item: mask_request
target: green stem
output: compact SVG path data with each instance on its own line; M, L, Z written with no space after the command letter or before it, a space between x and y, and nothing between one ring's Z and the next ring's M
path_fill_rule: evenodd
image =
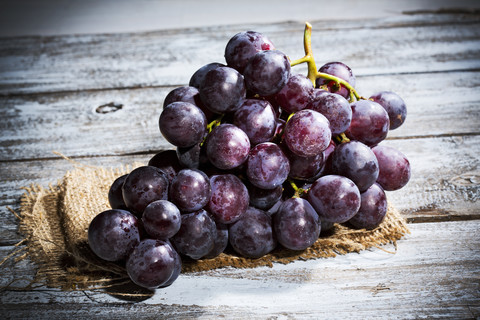
M350 93L350 102L354 102L354 99L359 100L364 98L360 96L352 86L346 81L342 79L329 74L318 72L313 55L313 52L311 43L312 27L310 23L306 22L304 34L304 46L305 56L299 59L295 60L290 63L292 67L299 64L303 63L307 63L308 67L308 73L307 77L311 80L314 86L316 85L316 79L322 78L336 82L337 85L342 85L348 89Z
M298 198L303 194L307 193L308 191L308 189L299 188L295 183L293 180L290 179L288 180L291 186L295 192L292 198Z

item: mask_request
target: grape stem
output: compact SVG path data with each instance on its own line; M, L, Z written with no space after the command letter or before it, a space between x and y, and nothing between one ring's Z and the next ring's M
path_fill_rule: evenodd
M292 197L293 198L299 198L302 194L306 194L308 191L308 189L299 188L293 180L290 179L288 180L292 188L294 189L295 193Z
M305 26L304 37L304 46L305 56L299 59L290 62L292 67L299 64L303 63L307 63L308 67L308 73L307 77L311 80L314 86L316 85L316 79L321 78L336 82L337 87L338 86L342 85L348 89L350 93L350 102L357 100L363 99L349 83L343 79L337 77L326 73L318 72L315 61L313 56L313 52L311 43L312 27L310 23L306 22Z

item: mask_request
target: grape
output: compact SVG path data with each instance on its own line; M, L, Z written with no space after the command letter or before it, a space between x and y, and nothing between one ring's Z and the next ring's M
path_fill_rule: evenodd
M386 214L387 210L387 201L385 193L381 186L376 183L371 186L371 187L361 194L361 205L358 213L349 220L350 224L357 228L373 229L380 225L384 218Z
M170 104L174 102L188 102L198 107L206 115L207 121L211 121L213 118L218 117L218 114L215 114L205 107L201 100L200 95L198 89L192 86L183 86L174 89L167 95L164 101L163 108L167 107Z
M321 221L321 230L320 234L323 235L327 234L332 230L334 226L334 222L325 221Z
M317 213L307 200L300 198L290 198L284 202L277 212L273 217L273 226L278 242L288 249L295 250L303 250L309 247L318 239L320 232L320 224L319 217Z
M165 200L158 200L151 203L146 207L142 216L143 227L149 236L158 239L168 239L177 233L181 225L181 215L179 209L172 202Z
M226 67L219 67L209 71L206 75L204 81L199 89L201 100L208 109L215 113L223 114L223 113L235 111L246 96L246 90L243 76L239 72L232 68Z
M378 145L372 149L378 161L379 167L379 175L377 181L386 191L392 191L400 189L408 183L411 173L410 163L404 154L392 147L382 145Z
M352 120L352 109L348 101L343 97L337 94L329 93L325 91L320 91L325 93L319 94L308 104L307 108L318 112L324 115L329 121L331 130L333 135L338 135L348 129Z
M287 148L284 148L285 153L290 163L290 168L289 177L295 179L304 180L308 180L316 176L320 171L324 164L324 154L322 153L316 155L304 157L298 155L292 152Z
M355 87L356 81L355 77L350 67L341 62L330 62L320 67L319 72L326 73L337 77L342 79L346 81L353 87ZM316 79L316 87L319 87L323 85L326 85L330 92L338 94L348 99L350 95L350 91L346 87L342 85L338 86L334 81L321 78Z
M287 179L290 169L290 165L288 159L278 145L270 142L267 142L256 145L251 151L247 163L247 169L246 173L249 180L252 184L260 188L267 189L273 189L280 185Z
M198 169L202 165L209 161L205 152L205 148L202 148L202 143L198 143L193 146L184 148L176 148L176 155L180 164L184 167L192 169Z
M305 157L317 155L324 151L328 146L331 140L331 132L329 122L326 117L318 112L311 110L301 110L293 115L287 122L284 133L284 140L288 148L297 155Z
M366 190L377 180L379 173L379 165L376 157L372 150L369 147L362 143L357 141L352 141L338 145L332 155L331 165L332 173L344 176L352 180L357 186L361 192Z
M314 89L312 82L308 78L303 75L295 74L296 75L291 75L284 87L275 95L275 99L282 109L288 113L293 113L301 110L307 107L307 105L311 100Z
M328 147L323 151L324 159L323 164L318 173L317 176L327 175L332 173L332 155L336 147L335 143L332 139Z
M351 105L352 113L352 119L350 127L345 132L348 138L359 141L369 146L372 146L377 144L386 138L389 128L389 119L386 110L376 102L368 100L359 100Z
M156 167L162 170L167 176L170 183L176 175L182 168L182 166L177 156L175 150L166 150L158 153L153 156L148 162L148 166Z
M178 87L174 89L168 93L164 100L163 107L164 108L170 104L174 102L188 102L197 106L198 107L201 102L198 89L190 86L181 86L183 87Z
M243 216L236 222L229 226L229 242L235 251L242 256L249 258L259 258L272 251L276 245L276 240L273 233L272 226L272 221L271 217L261 210L251 207L250 206Z
M88 228L88 243L93 252L99 257L108 261L120 261L126 259L131 252L140 241L140 237L137 218L127 211L119 209L105 210L93 218Z
M265 189L259 188L251 184L250 183L247 187L249 194L250 201L250 205L259 209L263 210L267 210L270 208L281 199L283 191L282 185L278 185L278 186L272 189Z
M264 100L252 99L246 99L235 113L233 123L245 132L249 138L251 145L255 145L259 143L270 141L274 137L276 126L276 118L274 110L270 103Z
M239 32L231 38L227 44L225 50L225 56L228 66L236 69L242 73L250 58L260 51L265 50L274 50L274 45L267 37L260 33L253 31Z
M215 69L219 67L225 67L225 65L220 63L214 62L203 66L194 73L191 77L189 82L189 86L199 89L203 83L206 75L209 71Z
M141 215L148 204L157 200L167 200L168 196L168 188L169 184L168 179L163 171L153 166L142 166L131 171L126 178L122 188L122 192L125 203L129 209L139 215Z
M209 259L211 259L216 257L222 253L224 251L228 244L228 229L227 225L220 223L216 223L217 236L216 236L213 249L206 255L202 258Z
M177 252L177 251L172 248L172 250L174 257L174 269L172 274L168 280L163 284L158 287L160 288L164 288L170 286L179 276L181 272L182 266L182 261L180 256Z
M109 203L112 209L122 209L126 210L127 208L125 203L123 199L122 191L122 187L125 180L127 176L127 174L125 174L115 179L110 188L108 192L108 197Z
M179 172L170 185L169 192L169 199L183 212L191 212L196 211L204 207L209 202L211 193L211 188L209 179L205 173L196 169L184 169Z
M250 142L248 137L244 131L237 127L231 124L222 124L215 128L209 135L206 142L206 154L211 163L218 168L223 170L232 169L239 166L245 162L248 156L250 149Z
M210 177L210 182L212 189L210 200L208 204L208 209L217 223L230 224L236 221L244 214L248 207L249 201L249 195L246 187L239 178L231 174L225 174L221 175L214 175Z
M390 130L394 130L403 124L406 118L407 114L406 104L402 98L397 94L393 92L389 91L381 91L371 96L370 99L380 104L387 111L389 118L390 126Z
M214 221L205 210L201 209L201 210L194 212L181 215L182 221L180 229L171 239L172 243L179 253L188 256L193 259L197 260L200 259L209 253L214 248L216 236L216 225Z
M313 184L308 192L307 199L316 211L322 221L326 221L338 223L342 223L347 221L353 217L358 212L361 203L360 192L355 183L346 177L335 175L328 175L318 178Z
M267 96L275 94L281 90L287 82L290 75L290 64L286 55L280 51L274 50L267 51L261 51L255 54L249 61L245 68L244 73L245 81L247 88L255 94L259 94L261 96Z
M150 289L158 288L167 283L172 277L176 268L175 267L175 256L174 249L166 242L162 240L145 239L138 245L129 257L126 264L126 269L129 276L133 282L140 286Z
M205 135L207 126L207 121L204 113L196 106L187 102L174 102L165 107L160 116L159 123L160 131L167 141L178 147L188 147L193 145L202 141Z

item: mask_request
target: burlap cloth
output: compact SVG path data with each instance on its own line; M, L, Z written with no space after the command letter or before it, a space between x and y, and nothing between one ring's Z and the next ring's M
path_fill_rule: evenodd
M58 183L47 188L37 185L29 186L21 199L19 231L24 235L27 245L28 255L38 266L35 282L58 288L67 289L95 288L106 287L129 281L123 266L101 260L92 253L87 242L87 232L90 221L103 210L110 209L107 196L109 188L115 178L142 164L135 165L112 169L97 167L75 165ZM275 263L285 264L297 260L333 257L338 254L356 252L390 243L396 244L396 241L409 232L405 221L393 207L389 206L386 218L380 226L373 230L355 230L337 224L327 236L321 236L315 244L306 250L299 252L278 248L273 252L259 259L249 259L240 257L231 252L221 254L218 258L195 261L184 259L182 272L195 272L224 267L249 268L261 266L271 266Z

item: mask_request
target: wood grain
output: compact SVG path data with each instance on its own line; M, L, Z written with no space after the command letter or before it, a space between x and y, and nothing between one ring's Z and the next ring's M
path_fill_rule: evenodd
M0 159L4 161L49 158L53 157L52 151L58 151L67 156L84 156L117 155L150 152L173 147L161 135L158 126L158 119L162 109L164 97L175 87L166 87L85 92L42 94L0 98L0 116L3 120L0 124ZM358 91L367 98L376 92L387 90L397 92L405 100L408 110L407 120L403 126L390 132L388 137L393 139L457 135L474 135L480 133L480 72L437 73L433 79L431 74L370 76L357 79ZM123 106L118 111L104 114L95 112L97 107L111 102Z
M222 317L235 318L253 318L326 317L330 319L360 318L365 319L416 319L425 317L439 319L471 319L479 316L480 295L478 278L480 274L480 237L478 233L479 221L411 224L411 235L400 241L395 254L376 249L329 259L296 262L288 265L276 265L272 268L260 268L241 270L229 268L195 274L182 274L171 287L157 291L153 296L124 301L105 291L67 292L44 288L27 292L10 291L0 297L3 313L13 318L22 318L35 316L61 318L70 313L74 304L76 317L84 317L94 314L98 317L112 318L130 316L141 318L157 317L164 318L178 317L183 318L197 317L202 319ZM131 287L125 292L133 292Z
M26 93L91 90L186 84L195 70L207 63L225 61L223 56L226 43L235 33L251 29L264 33L275 43L276 47L294 59L303 57L303 24L295 21L275 24L222 26L199 29L186 29L152 32L124 34L4 38L0 39L0 93L4 95ZM476 14L452 15L426 15L403 15L390 18L363 20L333 21L311 21L314 28L312 38L313 48L318 66L330 61L342 61L353 68L356 75L429 72L480 69L480 23ZM374 45L365 45L374 40Z

